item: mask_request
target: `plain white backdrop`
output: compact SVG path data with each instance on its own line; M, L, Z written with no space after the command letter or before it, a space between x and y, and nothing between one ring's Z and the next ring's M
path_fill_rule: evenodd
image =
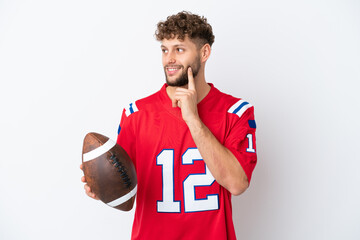
M356 0L254 1L92 1L78 0L52 1L0 0L0 101L1 107L0 128L1 132L0 185L0 239L129 239L134 212L121 212L89 198L84 193L80 170L82 142L86 132L96 131L115 139L123 105L159 90L164 82L160 46L154 37L157 22L184 9L205 16L212 25L216 38L206 70L206 79L225 92L247 99L256 107L258 164L255 169L251 186L243 195L233 198L234 222L238 238L247 240L310 239L360 239L360 159L358 149L360 145L359 111L360 69L360 2Z

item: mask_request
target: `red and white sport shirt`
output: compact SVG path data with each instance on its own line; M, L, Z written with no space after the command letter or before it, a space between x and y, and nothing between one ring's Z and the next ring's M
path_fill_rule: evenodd
M134 102L124 109L119 128L117 143L125 149L134 163L137 171L138 183L135 215L132 232L132 240L169 240L188 239L225 240L236 239L232 216L231 194L224 188L217 183L204 162L192 138L189 130L181 115L180 107L173 108L172 103L166 92L166 83L161 90L150 96ZM257 161L255 137L256 124L254 118L254 109L252 105L241 99L222 93L211 84L211 89L207 96L198 104L198 111L201 119L219 141L235 155L243 168L250 182L252 173Z

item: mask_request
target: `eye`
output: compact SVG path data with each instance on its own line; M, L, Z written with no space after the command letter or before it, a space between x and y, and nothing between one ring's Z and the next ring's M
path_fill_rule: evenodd
M181 53L184 52L184 49L180 48L177 48L177 51Z
M168 50L166 49L162 49L163 54L164 53L168 53Z

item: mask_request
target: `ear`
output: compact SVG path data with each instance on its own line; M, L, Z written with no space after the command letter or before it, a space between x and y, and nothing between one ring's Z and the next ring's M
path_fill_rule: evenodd
M208 59L210 57L211 51L211 46L207 43L201 48L200 52L201 56L200 54L201 58L201 63L205 63Z

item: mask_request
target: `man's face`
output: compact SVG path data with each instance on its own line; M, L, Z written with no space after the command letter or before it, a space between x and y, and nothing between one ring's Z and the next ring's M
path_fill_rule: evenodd
M187 71L188 67L192 68L194 79L199 71L201 66L200 57L200 52L195 44L187 36L183 41L177 38L169 39L170 40L164 39L162 42L161 48L162 50L162 61L166 78L166 83L170 86L183 86L188 84L188 76Z

